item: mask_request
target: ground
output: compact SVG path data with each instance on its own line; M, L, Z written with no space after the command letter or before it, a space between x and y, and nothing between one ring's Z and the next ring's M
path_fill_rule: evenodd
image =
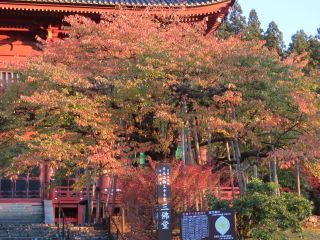
M295 234L289 233L279 234L280 237L276 240L302 240L300 239L307 240L320 240L320 228L313 229L307 228L309 229L304 229L303 236L303 238L300 238L299 234ZM180 238L178 237L176 238L173 239L175 240L180 240Z
M320 239L320 228L318 229L305 229L303 233L303 239L306 240L315 240ZM285 234L283 239L288 240L296 240L301 239L298 234L294 234L289 233Z

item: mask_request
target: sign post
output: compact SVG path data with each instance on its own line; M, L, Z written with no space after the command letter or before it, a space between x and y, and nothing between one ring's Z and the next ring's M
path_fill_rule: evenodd
M229 210L219 211L211 210L213 211L201 212L183 213L181 217L181 239L184 240L236 240L235 221L235 214L233 210Z
M171 198L171 181L170 183L171 165L163 163L159 163L157 169L157 202L158 204L156 213L157 215L157 220L158 240L172 240L172 228L171 223L172 225L171 218L172 218L171 213L171 204L170 206Z

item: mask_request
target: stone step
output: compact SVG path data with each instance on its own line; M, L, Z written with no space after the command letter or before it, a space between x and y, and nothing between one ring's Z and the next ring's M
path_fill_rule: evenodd
M61 232L59 232L59 228L55 226L43 224L0 224L0 240L10 240L8 239L17 240L56 240L61 239ZM68 235L70 240L109 240L106 229L99 228L95 229L94 227L75 227L67 224L66 229L65 236Z
M21 224L26 223L30 224L35 223L42 223L44 218L44 214L43 205L42 203L0 203L0 224L8 223L13 224Z
M7 237L2 237L0 238L1 240L8 239L26 239L30 240L28 239L32 240L30 239L35 240L35 239L42 240L46 240L51 239L49 240L53 239L51 240L56 239L62 239L56 236L31 236L33 237L27 236L14 237L10 236L11 237L5 236Z
M48 229L42 228L44 229L39 228L31 229L20 229L6 228L4 227L0 229L0 232L5 231L27 231L31 230L36 231L41 231L39 232L44 231L56 231L59 230L54 228L52 229Z

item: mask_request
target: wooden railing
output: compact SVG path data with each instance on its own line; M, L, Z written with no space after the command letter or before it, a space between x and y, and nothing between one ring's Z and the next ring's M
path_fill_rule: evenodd
M72 203L78 203L83 200L87 199L87 194L86 189L75 189L72 187L65 186L60 186L52 190L52 200L57 203L59 202ZM36 190L32 190L28 189L22 190L16 189L15 185L16 185L14 181L11 181L11 189L6 190L6 189L2 190L0 189L0 198L41 198L41 189ZM228 200L232 200L233 198L232 191L232 187L215 187L213 190L214 195L219 199ZM117 203L121 202L122 194L121 190L118 189L115 202ZM101 192L101 198L102 202L105 202L107 198L106 190L104 188ZM235 186L234 191L236 197L240 195L239 188ZM92 189L90 189L91 197L92 195ZM0 181L0 188L1 186L1 179ZM112 193L111 196L112 198Z
M59 203L57 202L66 203L78 203L83 200L87 199L87 193L85 188L80 190L79 189L75 190L73 187L69 187L59 186L61 187L56 187L52 192L52 199L54 203ZM115 202L118 203L122 200L121 199L122 195L121 190L118 189ZM107 197L106 191L102 192L101 193L101 201L104 202L106 201ZM92 189L90 189L90 194L92 197ZM94 197L93 201L97 200ZM112 193L111 196L112 198Z
M0 198L28 198L26 199L35 198L39 198L41 197L40 190L26 191L28 190L18 191L12 189L11 191L0 191Z
M53 190L52 199L54 203L78 203L83 200L87 199L87 194L85 189L80 190L76 190L72 187L64 187L60 186L62 187L57 187ZM217 187L213 189L213 191L214 195L218 198L224 200L230 200L230 202L233 198L232 192L232 188L230 187ZM122 194L121 190L118 189L115 202L120 203L122 199ZM101 201L104 202L106 201L107 197L106 191L102 192L101 193ZM236 187L234 189L235 197L238 197L240 194L239 189L240 188ZM90 193L92 197L92 189L90 189ZM95 202L96 200L94 197L93 201Z
M217 187L214 189L214 193L216 197L222 200L227 200L231 201L233 198L232 192L232 188L230 187ZM234 187L235 198L236 196L237 198L240 194L240 191L238 187Z

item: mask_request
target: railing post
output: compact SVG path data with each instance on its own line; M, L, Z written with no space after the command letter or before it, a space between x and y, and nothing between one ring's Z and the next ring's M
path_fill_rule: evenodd
M62 222L63 220L62 225L63 223L62 230L62 239L64 240L65 238L65 218L64 213L62 210L62 215L63 217Z
M14 192L15 188L15 181L14 180L10 181L12 182L11 193L11 197L14 198L14 194L15 190Z
M26 191L27 199L29 199L29 173L27 173L26 184Z
M106 226L108 234L111 235L111 217L109 216L107 216L106 221L106 225L108 226Z
M59 201L58 206L58 228L60 228L61 218L61 205L59 195L58 197Z

